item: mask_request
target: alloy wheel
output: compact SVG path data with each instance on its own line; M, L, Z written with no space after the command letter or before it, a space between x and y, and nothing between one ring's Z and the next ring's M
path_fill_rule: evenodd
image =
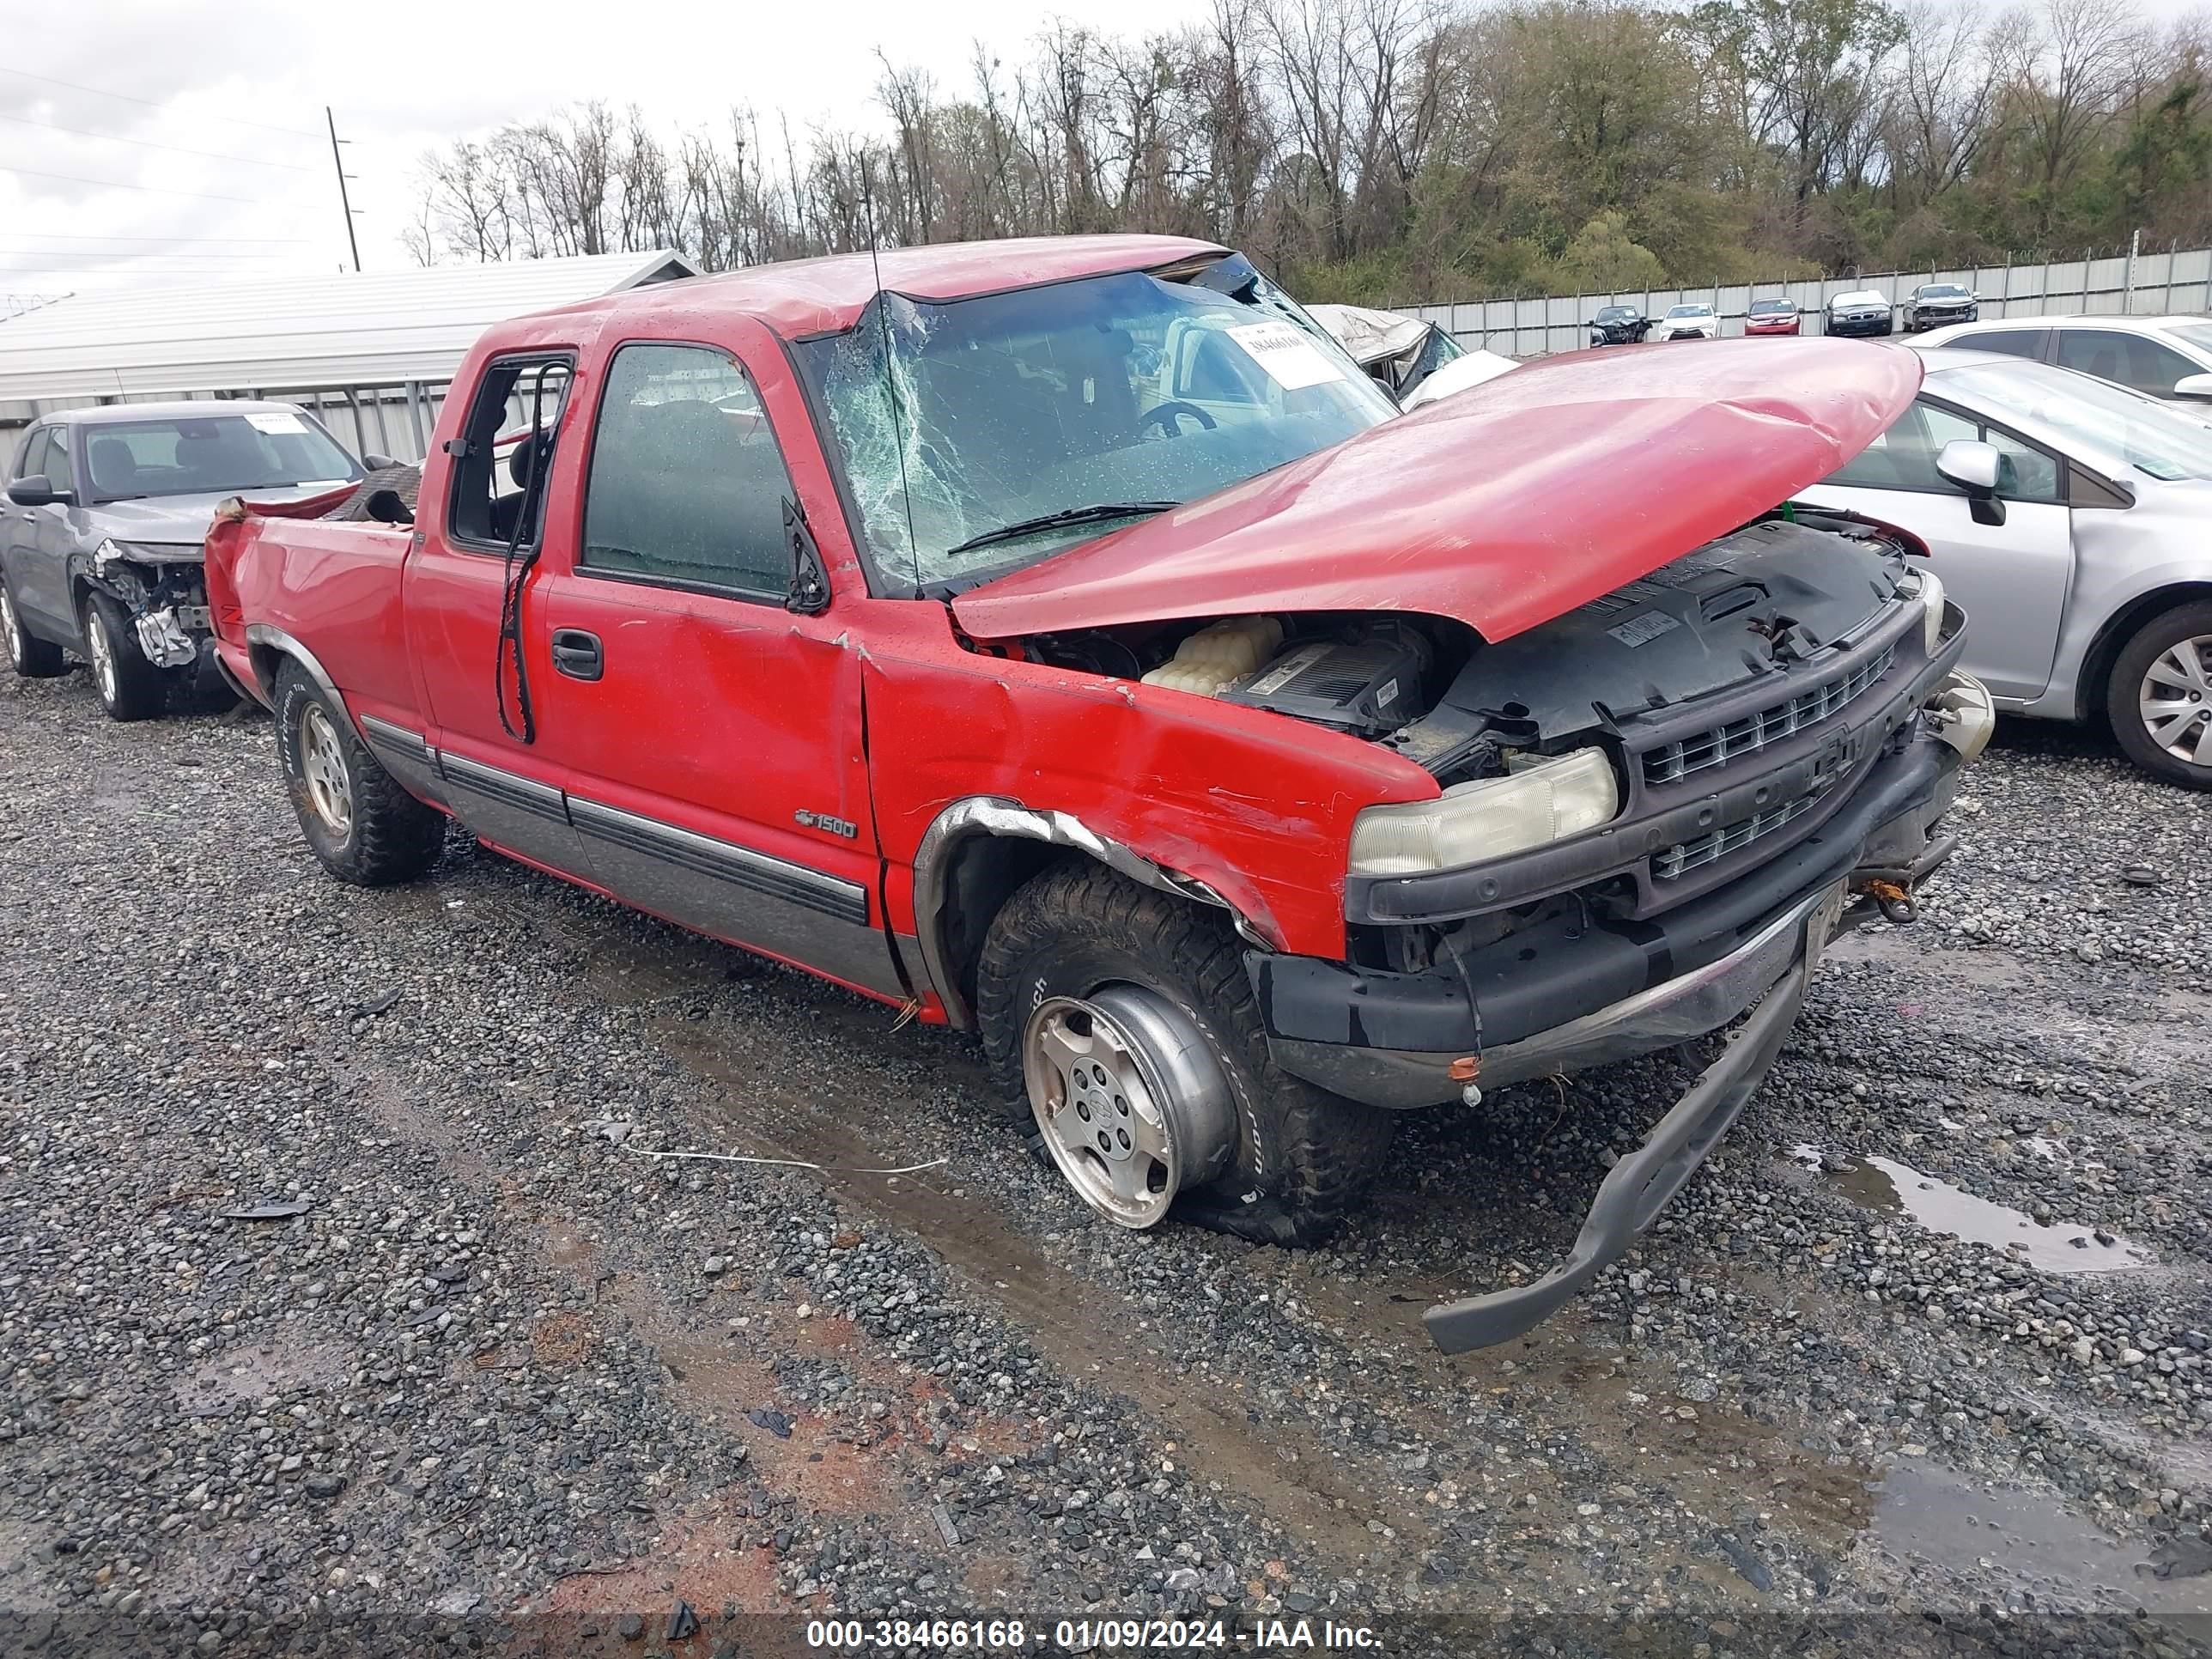
M2200 635L2176 641L2156 657L2145 672L2138 693L2139 714L2152 741L2179 761L2196 765L2212 765L2212 635Z
M1118 984L1094 992L1089 998L1053 997L1042 1002L1030 1016L1023 1039L1023 1064L1028 1094L1043 1144L1055 1164L1091 1210L1126 1228L1147 1229L1165 1217L1179 1190L1215 1179L1225 1168L1236 1143L1236 1119L1228 1079L1194 1023L1166 999L1133 985Z
M108 635L106 622L95 607L87 609L85 623L88 653L99 691L104 702L112 708L118 695L114 646Z
M304 704L298 723L300 764L310 806L332 838L342 842L349 837L354 815L349 780L337 732L321 706L311 702Z

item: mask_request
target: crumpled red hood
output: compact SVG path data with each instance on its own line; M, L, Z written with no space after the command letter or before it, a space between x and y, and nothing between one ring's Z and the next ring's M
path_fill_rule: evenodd
M1298 461L978 586L951 602L960 627L980 639L1245 612L1396 610L1456 617L1493 641L1526 630L1644 574L1759 516L1853 458L1908 407L1923 377L1918 355L1905 349L1817 338L1700 342L1590 350L1528 365Z

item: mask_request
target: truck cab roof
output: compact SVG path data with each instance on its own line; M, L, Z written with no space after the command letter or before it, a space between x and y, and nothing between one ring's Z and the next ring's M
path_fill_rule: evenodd
M633 318L661 317L705 309L751 315L788 341L849 331L880 289L919 300L952 301L1091 276L1161 269L1227 256L1231 250L1209 242L1178 237L1145 235L1091 235L946 244L830 256L757 266L732 272L629 289L538 314L538 318L599 314ZM505 324L490 330L486 339L497 343Z

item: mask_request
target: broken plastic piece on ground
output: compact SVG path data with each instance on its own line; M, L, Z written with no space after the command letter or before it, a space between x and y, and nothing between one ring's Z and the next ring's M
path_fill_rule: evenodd
M700 1622L695 1611L688 1601L678 1600L668 1623L666 1639L671 1642L684 1640L697 1633L700 1628Z
M770 1408L752 1408L746 1413L747 1419L757 1426L767 1430L779 1438L789 1439L793 1432L791 1420L786 1414Z
M267 1220L293 1218L304 1213L313 1206L313 1200L305 1198L269 1201L234 1207L219 1212L222 1218L246 1220Z
M386 994L356 1007L353 1012L353 1018L359 1019L377 1017L388 1012L398 1004L403 995L400 989L395 988Z

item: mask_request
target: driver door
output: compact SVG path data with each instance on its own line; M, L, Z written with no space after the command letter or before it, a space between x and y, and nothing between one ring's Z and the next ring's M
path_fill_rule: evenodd
M1967 413L1923 398L1867 450L1820 484L1798 493L1801 501L1848 509L1909 530L1929 544L1934 571L1970 618L1962 665L2000 698L2026 702L2041 695L2049 684L2073 569L2070 509L2064 500L2066 470L2061 459ZM2003 455L1998 495L2005 507L2005 523L1990 526L1974 520L1968 498L1938 472L1934 463L1946 444L1959 439L1987 441Z

